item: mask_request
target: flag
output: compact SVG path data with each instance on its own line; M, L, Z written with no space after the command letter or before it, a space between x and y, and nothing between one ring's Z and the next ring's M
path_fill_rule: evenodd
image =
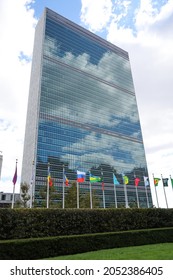
M123 176L124 183L126 186L129 182L129 178L127 176Z
M168 178L162 178L163 186L166 187L168 186Z
M173 189L173 179L170 177L172 187Z
M93 183L98 182L102 182L102 178L98 176L94 176L90 174L90 182Z
M49 187L52 187L53 185L53 181L50 175L49 174L48 179Z
M53 185L53 181L51 177L50 168L50 166L48 166L48 176L47 178L49 186L50 187L54 186Z
M12 182L13 182L14 186L16 184L17 180L17 163L16 161L16 166L15 171Z
M85 181L86 172L85 174L85 172L79 171L77 169L77 182L81 183Z
M69 181L65 174L64 175L64 182L67 187L69 185Z
M143 177L144 179L144 183L145 187L149 186L149 178L145 176Z
M114 185L119 185L120 184L115 175L113 173L113 181Z
M134 179L135 183L136 188L139 184L140 180L141 179L137 177Z
M159 178L154 178L154 185L157 186L158 186L158 184L161 179Z

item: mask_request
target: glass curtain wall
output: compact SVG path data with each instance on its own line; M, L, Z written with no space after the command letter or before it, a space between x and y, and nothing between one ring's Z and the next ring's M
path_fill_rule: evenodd
M116 186L117 204L118 208L125 204L123 174L129 177L129 181L126 187L127 191L128 203L137 203L137 193L140 207L148 207L146 193L151 207L152 203L150 188L145 189L143 176L148 176L145 154L137 106L128 53L78 26L48 10L45 25L45 32L43 42L41 88L39 104L39 113L36 157L35 190L35 200L41 204L40 191L47 183L47 170L49 162L54 185L61 197L62 193L63 167L69 182L68 189L76 179L76 170L87 172L85 183L80 184L80 192L89 193L89 171L94 176L102 176L104 183L105 205L112 208L115 204L113 173L120 184ZM102 196L102 183L93 183L92 187L100 199L100 207L103 207ZM141 179L136 193L134 180L135 176Z

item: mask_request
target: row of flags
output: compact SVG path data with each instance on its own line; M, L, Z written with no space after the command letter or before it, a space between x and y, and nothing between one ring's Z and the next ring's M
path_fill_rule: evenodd
M104 182L103 173L101 170L101 176L96 176L92 175L89 171L90 192L90 196L91 206L92 209L92 195L91 184L94 183L98 182L102 183L103 201L103 206L105 209L105 201L104 186ZM76 178L77 184L77 208L79 208L79 187L78 183L82 183L85 182L86 176L86 172L81 171L77 170L77 180ZM129 177L123 174L122 175L124 187L125 203L126 208L128 208L128 199L126 185L130 184L129 183ZM167 187L168 185L169 178L163 178L161 175L161 178L156 177L155 178L153 174L154 187L158 186L160 181L162 180L163 186L163 187ZM140 207L139 202L139 200L137 188L140 182L140 178L134 175L134 183L136 191L136 199L138 208ZM115 207L117 208L116 187L117 185L121 185L114 173L113 174L114 193L115 199ZM69 181L65 173L64 168L63 170L63 209L64 207L64 182L67 187L69 185ZM149 177L145 176L143 176L144 184L145 187L149 186ZM50 171L49 169L48 177L49 182L49 186L53 186L52 180L50 176ZM147 188L145 188L147 204L148 208L149 207L149 203L147 191ZM158 198L156 188L155 189L155 190L157 205L159 208ZM168 204L165 189L164 191L165 199L167 208L168 208ZM170 175L170 179L172 187L173 189L173 180Z
M155 178L154 176L153 181L154 179L154 185L155 187L158 186L160 181L162 181L164 187L168 187L169 178ZM172 187L173 187L173 180L170 175L170 179Z
M153 177L154 185L155 187L158 186L160 181L162 181L164 187L167 187L168 185L169 178L163 178ZM81 183L85 182L86 174L86 172L80 171L77 170L77 182ZM89 178L91 183L101 182L105 182L104 181L103 177L97 176L93 176L90 172L90 174ZM52 187L53 185L53 180L51 176L50 167L50 165L48 165L48 175L47 179L48 181L49 187ZM17 180L17 160L16 163L15 172L12 181L14 186L16 184ZM64 171L63 174L63 181L64 181L66 186L70 185L69 184L69 180L66 175ZM119 185L120 184L116 177L114 173L113 174L113 182L115 185ZM149 186L149 181L148 177L144 176L143 175L144 180L144 184L145 186ZM123 180L126 185L129 183L129 179L128 176L124 175L123 176ZM134 180L134 181L136 187L139 185L140 179L139 177L135 177ZM170 175L170 179L172 187L173 187L173 177L172 179Z
M161 174L161 178L156 177L155 178L153 173L153 178L155 189L155 194L156 198L157 206L159 209L159 204L157 192L157 187L158 187L160 182L162 181L163 190L164 192L165 200L167 208L168 208L168 203L166 194L165 189L165 187L168 187L169 178L163 178ZM170 176L170 180L172 188L173 190L173 179L171 178L171 174Z
M93 175L89 172L90 191L91 195L91 200L92 202L91 184L94 183L100 182L102 184L103 200L104 209L105 207L104 182L103 173L101 170L101 176L97 176ZM173 180L170 175L170 180L169 178L163 178L161 174L161 178L157 177L154 177L154 173L153 175L153 180L155 188L156 197L157 203L158 208L159 206L156 187L160 185L158 184L162 181L163 188L164 187L168 187L168 185L169 179L170 181L173 189ZM49 188L54 186L53 185L53 179L51 176L50 165L48 162L47 188L47 209L49 206ZM77 170L77 177L76 179L77 183L78 197L79 195L79 183L81 183L85 182L86 178L86 172L81 171ZM129 177L123 174L122 175L124 187L124 191L126 203L126 207L128 207L128 202L126 186L127 185L129 184ZM15 185L17 181L17 159L16 161L15 172L12 180L13 184L13 192L12 205L12 209L14 206L14 201ZM69 180L66 175L64 168L63 169L63 209L64 207L64 185L67 186L69 185ZM114 173L113 174L113 179L115 198L115 203L117 208L116 194L116 190L115 187L120 184L120 183ZM138 186L140 182L141 181L139 177L134 176L134 185L138 188ZM145 176L143 176L144 183L145 187L149 186L149 178ZM139 207L139 203L138 194L137 188L136 187L136 194L138 207ZM168 209L168 206L165 189L164 191L165 197L167 207ZM148 201L147 192L146 190L147 204L149 205ZM92 209L92 204L91 207Z
M103 206L105 209L105 202L104 183L103 173L101 170L101 176L98 176L92 175L90 171L89 173L90 193L90 206L92 209L92 193L91 184L99 182L102 186L103 202ZM77 184L77 208L79 208L79 183L84 183L86 179L86 172L81 171L77 170L76 174L77 176L76 180ZM130 184L129 183L129 177L123 174L122 175L124 187L125 203L126 208L128 208L128 199L126 185ZM66 175L65 171L63 166L63 190L62 207L65 208L65 196L64 185L68 186L69 184L69 180ZM113 174L114 193L115 201L115 206L117 209L117 204L116 187L117 185L121 185L114 173ZM49 192L49 187L53 186L53 183L50 172L50 167L48 164L48 176L47 195ZM138 187L140 180L140 178L134 175L134 186ZM148 177L144 176L143 177L144 179L144 183L145 187L149 186L149 181ZM136 196L138 209L140 207L139 205L139 201L137 188L136 189ZM146 194L147 204L149 208L149 202L148 198L147 189L146 187ZM49 195L47 197L47 208L49 207L49 203L48 199Z
M102 182L102 188L104 188L104 180L103 175L101 176L95 176L90 173L89 174L89 179L90 183ZM77 170L77 177L76 181L79 183L81 183L85 182L86 176L86 172L81 171ZM50 167L48 165L48 178L47 176L49 186L52 187L53 185L53 180L51 177L50 171ZM69 184L69 180L66 175L64 171L63 172L63 181L67 187ZM124 175L122 175L123 179L123 183L127 185L129 183L129 179L128 176ZM139 185L140 179L139 177L135 177L134 175L134 185L137 187ZM114 173L113 174L113 183L116 185L120 185L120 183L116 177ZM144 180L144 184L146 187L149 186L149 181L148 177L144 176L143 175Z

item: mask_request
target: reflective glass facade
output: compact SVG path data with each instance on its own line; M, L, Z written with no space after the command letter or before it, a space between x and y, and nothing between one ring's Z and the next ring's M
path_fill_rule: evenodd
M76 170L86 171L86 182L80 186L82 192L89 192L89 170L94 175L100 176L103 172L105 187L105 201L106 207L112 207L114 203L114 196L113 173L115 174L120 183L116 188L118 206L123 205L125 201L122 174L128 175L129 181L127 189L128 202L136 203L136 190L134 184L134 176L140 177L140 182L138 188L139 203L141 207L147 207L152 205L150 186L145 189L143 177L148 175L143 142L135 94L128 53L46 8L44 14L37 25L35 39L28 106L22 172L22 181L30 182L34 175L34 193L36 201L41 202L39 195L40 189L47 185L47 167L49 162L54 185L58 192L62 194L63 165L70 183L76 180ZM100 199L102 196L101 183L96 183L92 186ZM103 207L101 198L99 207Z

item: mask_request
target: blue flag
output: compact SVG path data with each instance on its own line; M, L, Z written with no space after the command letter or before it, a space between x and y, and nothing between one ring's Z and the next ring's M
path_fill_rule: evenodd
M115 175L113 173L113 181L114 185L119 185L120 184Z

